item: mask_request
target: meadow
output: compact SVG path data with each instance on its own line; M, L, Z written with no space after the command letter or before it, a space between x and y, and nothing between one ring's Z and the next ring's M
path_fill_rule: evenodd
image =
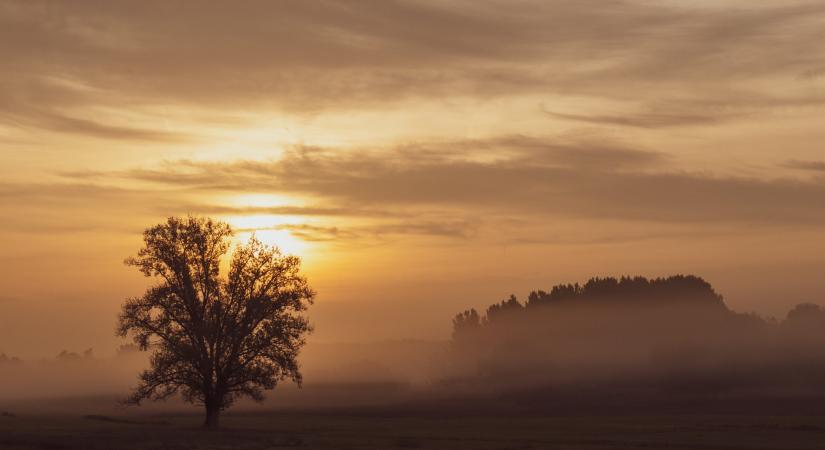
M107 414L98 414L101 399L75 400L75 411L57 407L50 412L13 412L0 416L0 448L13 449L379 449L405 448L440 449L565 449L588 450L621 449L825 449L825 415L821 410L822 398L732 399L665 405L631 404L625 399L602 403L585 399L585 404L561 401L554 407L528 413L511 413L508 404L499 409L491 397L482 404L456 402L441 404L306 410L240 409L224 414L220 430L204 430L201 411L157 408L117 410Z

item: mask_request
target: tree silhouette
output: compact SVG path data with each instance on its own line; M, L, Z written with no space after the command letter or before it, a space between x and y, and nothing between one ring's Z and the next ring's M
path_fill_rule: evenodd
M311 327L302 313L311 304L315 294L299 272L300 260L297 256L283 256L276 247L265 246L253 236L248 243L234 248L226 279L220 276L220 258L227 253L233 232L226 223L191 216L187 218L174 218L144 231L144 246L136 257L128 258L124 263L138 268L145 276L158 278L159 283L147 290L142 297L128 299L122 307L116 333L123 337L131 335L141 350L153 349L150 361L151 367L140 374L140 383L126 402L138 404L145 399L164 399L178 392L189 402L204 405L206 410L205 427L218 427L220 412L231 405L236 398L247 396L257 401L263 401L263 391L273 389L279 381L290 379L300 385L302 380L297 357Z
M475 332L481 327L481 323L479 313L474 309L470 309L456 315L453 320L453 332L452 336L454 340L461 340Z
M488 351L494 345L532 345L564 330L588 338L609 332L637 334L658 328L669 328L665 324L671 325L668 335L673 337L678 331L691 332L683 326L693 321L726 320L726 324L746 326L747 318L729 311L723 299L708 282L699 277L688 275L676 275L665 278L625 277L590 278L585 284L560 284L552 287L549 292L542 290L532 291L523 305L514 295L488 307L483 315L472 309L457 315L453 320L453 338L455 342L471 343L486 346ZM570 324L581 318L587 319L575 327ZM801 311L796 315L811 314L809 308ZM652 335L650 342L659 342Z
M524 308L514 295L512 294L508 299L504 300L497 304L493 304L488 307L485 316L482 320L482 324L486 325L495 323L499 321L504 321L508 317L512 317L516 316L522 312Z

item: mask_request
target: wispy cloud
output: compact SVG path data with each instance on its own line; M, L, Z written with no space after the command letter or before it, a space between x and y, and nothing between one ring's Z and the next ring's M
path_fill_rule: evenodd
M785 162L784 166L789 168L813 171L825 171L825 161L813 161L793 160Z
M6 117L10 122L24 128L47 130L56 132L78 134L105 139L128 140L140 140L169 142L182 141L186 139L185 135L172 133L160 130L122 126L104 123L99 121L49 112L30 113Z
M305 211L311 213L346 216L348 207L331 207L325 205L355 205L351 215L387 210L387 215L408 213L412 211L457 210L505 217L514 215L546 221L550 216L662 222L735 222L812 224L825 219L825 183L789 179L767 180L753 178L716 176L673 170L668 160L648 151L636 151L609 145L590 147L522 137L501 137L483 141L447 142L417 145L430 150L426 159L409 152L409 146L359 151L296 147L277 160L263 161L202 162L184 160L158 167L117 172L112 175L157 185L205 191L247 191L307 196L318 199L318 209ZM486 153L506 156L488 161L477 157ZM430 228L432 233L459 234L449 229ZM301 213L300 209L288 208L272 212Z
M470 238L478 226L478 222L467 220L455 220L445 219L439 220L408 218L401 221L384 221L374 222L368 225L324 226L309 224L286 224L261 228L239 229L236 231L287 230L294 236L310 242L332 242L359 241L371 243L395 236L430 236L465 239Z
M651 113L616 115L591 115L562 113L546 111L551 117L562 119L589 123L599 125L607 125L624 126L646 128L660 128L682 126L705 125L718 123L721 119L712 115L693 113L680 114L676 113Z
M141 2L140 8L123 3L99 1L60 3L44 0L0 2L0 50L3 54L0 95L4 122L115 139L175 139L169 132L124 125L86 115L87 108L137 109L171 102L196 108L248 108L299 111L368 108L420 98L486 98L527 94L582 95L651 105L684 97L717 101L751 112L766 112L768 102L793 104L810 99L810 85L823 68L818 56L825 48L825 7L819 1L752 5L748 8L694 6L675 2L527 1L515 5L499 0L468 1L326 1L321 5L292 1L252 2ZM551 109L561 118L605 124L648 127L704 123L705 111L697 107L671 113L642 113L629 118L622 115L581 113ZM787 80L782 90L764 89L778 78Z

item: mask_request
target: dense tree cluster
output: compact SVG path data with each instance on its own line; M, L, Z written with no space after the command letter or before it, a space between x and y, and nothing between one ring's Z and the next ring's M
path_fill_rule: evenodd
M536 316L554 308L599 307L608 308L617 307L633 309L639 307L650 309L678 306L722 313L728 312L721 295L715 292L711 285L700 277L680 275L670 277L650 279L643 277L593 278L582 284L562 284L554 286L550 291L538 290L530 292L525 303L521 304L515 295L489 306L483 316L474 309L467 310L457 315L453 320L454 332L453 336L459 340L488 326L494 326L505 321Z
M765 373L825 373L825 309L813 304L800 304L790 311L784 321L778 321L732 311L708 282L696 276L677 275L665 278L648 279L643 277L594 278L583 284L564 284L555 286L548 291L539 290L531 292L523 304L514 296L489 306L482 315L473 308L456 315L453 320L453 342L456 360L478 373L513 381L515 374L525 374L545 380L602 378L613 380L645 373L673 379L703 375L741 380L750 377L771 378Z

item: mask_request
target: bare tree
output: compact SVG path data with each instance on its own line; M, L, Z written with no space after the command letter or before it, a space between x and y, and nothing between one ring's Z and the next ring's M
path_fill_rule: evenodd
M265 246L253 236L249 242L234 249L226 278L220 276L220 260L229 250L232 229L225 223L191 216L187 218L174 218L144 231L144 246L137 255L124 261L127 265L136 266L146 277L154 277L159 281L140 297L128 299L122 307L116 333L123 337L131 335L141 350L152 349L151 367L140 374L140 383L126 402L138 404L145 399L164 399L178 392L189 402L204 405L206 410L205 427L218 428L220 412L231 405L236 398L247 396L257 401L263 401L263 391L273 389L279 381L290 379L300 385L302 380L297 358L311 327L302 312L312 303L315 294L299 271L299 257L282 255L276 247Z

